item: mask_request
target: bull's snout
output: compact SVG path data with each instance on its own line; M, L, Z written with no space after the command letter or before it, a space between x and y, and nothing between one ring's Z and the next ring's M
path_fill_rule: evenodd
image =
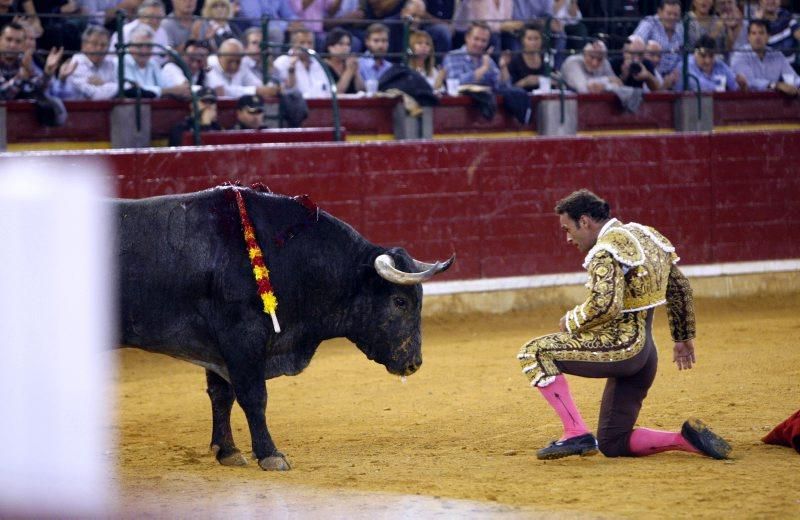
M414 373L421 367L422 361L421 356L415 356L404 368L402 375L406 376L410 375Z

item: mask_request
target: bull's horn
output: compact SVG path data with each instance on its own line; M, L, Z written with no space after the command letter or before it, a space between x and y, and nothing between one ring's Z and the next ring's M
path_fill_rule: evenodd
M379 275L386 280L401 285L411 285L418 284L449 268L455 257L454 255L447 261L443 263L439 262L430 264L414 261L415 265L419 268L424 268L423 272L409 273L398 270L395 266L393 258L387 254L381 254L374 260L374 266Z
M429 263L423 262L413 259L414 264L417 269L421 272L423 272L436 267L437 271L435 274L445 271L451 266L455 259L455 254L453 254L447 261L443 263L438 261L434 263Z

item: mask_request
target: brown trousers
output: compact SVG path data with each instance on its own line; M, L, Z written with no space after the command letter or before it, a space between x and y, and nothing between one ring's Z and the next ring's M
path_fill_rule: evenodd
M639 353L627 360L614 362L556 361L556 365L562 373L593 378L608 378L603 394L598 423L597 437L601 452L607 457L632 456L629 447L629 439L641 409L642 403L655 378L658 362L657 351L652 335L653 309L648 309L646 320L646 336L645 345Z

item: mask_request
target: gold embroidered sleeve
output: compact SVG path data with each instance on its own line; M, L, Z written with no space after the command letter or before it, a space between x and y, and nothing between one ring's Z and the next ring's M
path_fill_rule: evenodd
M678 268L673 264L671 268L666 290L667 308L668 319L672 338L675 342L693 339L696 333L692 290L688 280Z
M565 319L568 332L577 332L596 327L611 320L620 314L623 307L624 289L624 274L620 264L606 251L599 251L592 259L587 267L589 278L589 294L586 301L567 312Z

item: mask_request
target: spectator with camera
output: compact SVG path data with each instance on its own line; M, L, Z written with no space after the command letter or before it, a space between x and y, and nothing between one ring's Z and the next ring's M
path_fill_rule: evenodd
M624 85L649 91L655 91L661 89L661 79L653 62L645 57L646 45L644 41L636 35L631 35L623 48L622 56L609 61L611 62L612 68L622 81L623 86Z

